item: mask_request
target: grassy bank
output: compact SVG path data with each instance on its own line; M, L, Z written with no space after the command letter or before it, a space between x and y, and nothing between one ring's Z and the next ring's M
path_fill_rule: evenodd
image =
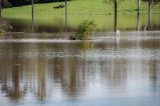
M69 2L68 3L68 14L71 15L113 15L113 5L104 3L103 0L73 0ZM64 15L64 8L62 9L54 9L53 7L59 4L63 4L63 2L59 2L55 3L37 4L35 4L35 18L38 19L52 19L55 17L60 17ZM31 5L26 5L28 6L23 6L19 7L9 8L3 9L3 13L2 11L3 17L19 19L31 19ZM129 14L136 14L137 12L137 0L127 0L120 4L120 5L118 9L118 14L124 14L122 15ZM141 5L141 13L145 14L147 11L148 6L147 2L142 2ZM152 7L152 13L157 13L160 11L158 5Z
M76 28L78 24L82 22L84 20L94 20L97 25L98 30L105 31L113 31L114 15L113 5L108 4L104 4L103 0L73 0L69 2L68 3L68 27L72 28ZM64 8L62 9L54 9L53 7L60 4L63 4L63 2L59 2L55 3L37 4L35 4L35 22L36 26L46 27L46 26L51 28L53 27L62 28L59 30L63 30L64 24ZM118 28L122 30L129 30L135 28L137 25L137 0L125 0L118 8ZM2 16L5 18L16 19L17 23L21 23L25 25L31 18L31 5L26 6L10 8L3 9ZM147 16L148 10L148 3L146 2L142 2L141 5L141 11L140 24L142 27L148 23L148 14ZM160 10L158 5L152 7L152 17L151 21L153 25L157 26L160 25L160 19L159 21L160 14L158 14ZM23 22L21 21L19 20L23 20ZM30 26L30 24L27 25Z

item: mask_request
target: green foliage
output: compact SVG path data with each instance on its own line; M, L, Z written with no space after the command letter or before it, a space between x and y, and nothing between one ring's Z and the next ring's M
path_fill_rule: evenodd
M10 7L11 5L12 4L7 1L9 0L1 0L2 2L2 7Z
M82 22L78 27L77 34L76 32L75 36L71 36L70 39L72 40L76 40L76 39L80 40L84 40L89 38L89 36L91 36L95 30L96 26L97 25L93 22L95 21L90 21L86 20Z
M2 0L2 3L3 7L14 6L18 6L31 4L31 0ZM62 2L65 0L34 0L34 3L43 3L56 2ZM71 0L67 0L69 1Z
M12 30L12 26L4 23L5 24L1 24L0 27L0 35L4 35L6 31L8 32Z
M0 35L4 35L5 34L5 30L3 28L1 24L0 27Z

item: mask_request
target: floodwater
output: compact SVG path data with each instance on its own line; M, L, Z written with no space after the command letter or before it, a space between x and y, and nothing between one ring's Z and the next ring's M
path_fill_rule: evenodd
M51 38L52 35L44 35L38 38L31 34L16 34L12 36L0 36L0 105L3 106L91 106L89 105L96 106L160 106L160 31L155 32L121 32L120 37L115 37L113 33L102 33L91 38L91 40L85 41L71 41L64 38Z

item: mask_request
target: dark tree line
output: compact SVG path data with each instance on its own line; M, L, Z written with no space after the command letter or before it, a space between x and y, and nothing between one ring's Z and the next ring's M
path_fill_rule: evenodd
M2 0L2 7L5 7L18 6L31 4L31 0ZM57 2L62 2L66 0L34 0L35 3L44 3ZM67 0L69 1L71 0Z

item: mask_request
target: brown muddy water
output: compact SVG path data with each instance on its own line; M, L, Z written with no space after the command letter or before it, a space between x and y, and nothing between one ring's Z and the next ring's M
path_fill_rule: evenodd
M91 106L89 105L96 106L160 106L160 35L160 31L149 32L121 32L120 37L115 37L113 33L102 33L91 38L91 40L81 41L71 41L64 38L53 37L53 35L37 35L40 37L35 37L35 35L22 33L5 36L0 36L0 105L3 106Z

